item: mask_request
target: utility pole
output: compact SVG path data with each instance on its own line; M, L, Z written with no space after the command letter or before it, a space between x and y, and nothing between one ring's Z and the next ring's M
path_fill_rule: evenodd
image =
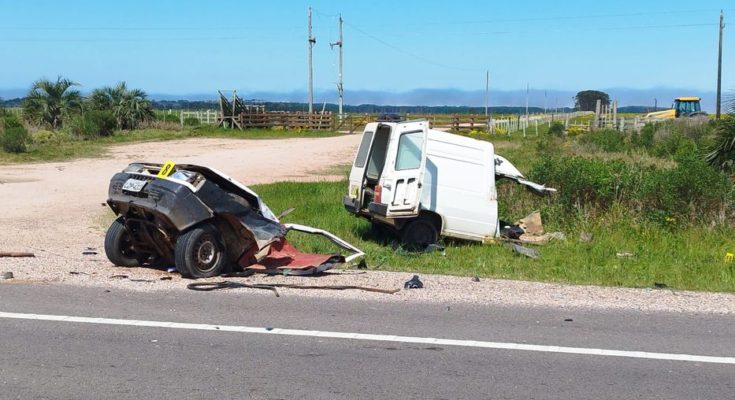
M721 85L722 63L722 49L723 41L724 19L724 14L722 10L721 10L719 26L719 39L718 62L717 85L716 112L716 119L720 120L721 114Z
M528 125L529 119L529 92L530 86L527 82L526 99L525 108L526 118L526 122Z
M310 114L313 113L313 79L312 56L312 50L313 46L316 42L316 39L312 35L312 10L310 6L308 9L308 111Z
M488 116L488 102L489 96L488 98L489 88L489 70L486 70L486 78L485 97L485 113L486 119Z
M547 113L547 92L545 89L544 94L544 115L548 114Z
M337 84L339 99L338 110L340 121L343 117L343 19L340 13L339 20L339 40L334 43L330 43L330 47L339 46L339 61L338 84Z
M654 98L654 110L653 110L654 112L658 111L657 108L657 98Z

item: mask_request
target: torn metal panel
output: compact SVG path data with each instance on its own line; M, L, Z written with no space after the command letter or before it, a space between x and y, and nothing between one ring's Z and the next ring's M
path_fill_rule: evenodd
M353 253L346 257L339 254L330 254L332 255L305 253L300 251L295 248L284 238L270 246L267 255L256 262L246 265L247 261L241 261L242 266L249 269L270 274L299 275L308 275L320 273L345 263L351 262L366 255L361 250L330 232L317 228L296 224L285 224L284 226L287 231L291 230L323 236L338 246Z
M542 196L547 194L556 192L557 190L553 188L549 188L544 185L527 180L524 176L515 166L502 156L495 154L495 171L496 179L503 179L503 178L511 180L527 188L528 190L537 195Z

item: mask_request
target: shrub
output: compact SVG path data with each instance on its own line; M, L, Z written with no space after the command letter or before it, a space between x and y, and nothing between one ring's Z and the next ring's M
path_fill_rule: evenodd
M76 136L87 139L105 136L111 136L117 124L114 116L111 111L101 110L90 110L72 120L68 127L69 128L69 132Z
M63 131L57 131L39 130L31 133L31 141L35 144L43 145L48 144L59 144L66 141L70 139L68 134Z
M186 117L183 122L185 126L198 126L200 125L200 121L198 118L194 117Z
M646 124L639 132L635 132L631 134L631 143L634 147L647 148L645 149L651 148L654 144L654 135L656 131L656 124Z
M580 139L580 143L591 144L600 149L607 152L622 152L625 148L625 135L613 129L600 129L583 136Z
M3 117L2 120L0 132L1 133L0 140L3 150L7 152L16 153L25 152L27 148L26 146L30 139L28 132L21 122L13 115L8 114Z
M180 116L177 114L169 114L165 113L167 114L157 114L157 120L165 122L178 123L180 123Z
M718 122L715 128L715 135L714 142L710 147L706 159L709 164L718 169L725 172L735 173L735 104L734 102L732 115Z
M532 180L544 183L559 190L558 196L553 199L568 214L581 210L587 213L594 213L607 210L618 204L634 216L663 223L675 220L681 223L724 221L735 209L733 201L734 189L728 177L712 168L695 152L682 150L674 168L664 168L615 160L590 159L579 157L555 157L540 159L528 174ZM693 144L691 139L686 143Z
M558 122L553 122L550 126L547 132L549 135L559 137L563 137L565 128L563 123L556 121Z

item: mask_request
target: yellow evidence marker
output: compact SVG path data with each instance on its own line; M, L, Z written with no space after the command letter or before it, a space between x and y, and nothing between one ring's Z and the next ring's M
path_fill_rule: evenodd
M174 170L176 164L172 161L166 161L161 168L158 174L157 175L158 178L165 178L169 176Z
M725 263L732 263L735 259L735 254L730 252L727 252L725 256Z

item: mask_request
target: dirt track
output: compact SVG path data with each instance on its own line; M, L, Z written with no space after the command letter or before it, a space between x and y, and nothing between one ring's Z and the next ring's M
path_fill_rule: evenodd
M312 139L262 140L195 139L114 146L101 158L49 163L10 165L0 165L0 251L29 251L37 254L37 260L18 260L0 259L1 271L11 270L17 278L63 280L69 276L69 271L92 273L85 262L96 257L81 257L82 252L88 247L95 248L103 261L102 244L104 232L100 227L101 216L106 212L107 189L110 177L131 162L138 161L160 162L172 160L178 163L192 163L210 166L221 170L246 185L278 181L315 179L314 173L348 161L353 155L359 140L358 135ZM339 177L320 175L316 179L334 179Z

